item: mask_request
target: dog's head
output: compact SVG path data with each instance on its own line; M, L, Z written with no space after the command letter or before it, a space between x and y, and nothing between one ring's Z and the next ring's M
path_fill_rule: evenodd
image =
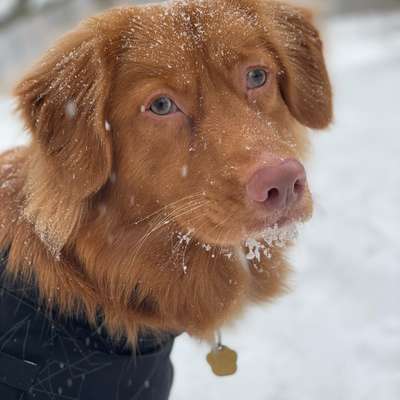
M29 173L27 213L47 239L60 248L72 237L93 205L104 204L117 210L123 224L144 221L163 210L159 223L173 224L175 229L192 231L199 240L221 245L236 244L270 226L305 219L311 214L312 202L302 162L306 155L308 144L306 128L325 128L332 119L331 89L324 61L321 42L308 14L303 10L272 1L250 0L186 0L160 5L115 9L89 20L65 37L19 85L17 91L22 111L33 138L33 155Z

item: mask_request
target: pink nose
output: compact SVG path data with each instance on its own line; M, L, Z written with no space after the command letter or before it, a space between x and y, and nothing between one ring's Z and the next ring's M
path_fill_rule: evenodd
M264 203L269 209L281 209L291 206L301 199L305 189L306 181L306 175L305 170L302 164L296 160L292 159L288 159L276 166L264 167L255 172L247 185L247 193L249 198L255 202Z

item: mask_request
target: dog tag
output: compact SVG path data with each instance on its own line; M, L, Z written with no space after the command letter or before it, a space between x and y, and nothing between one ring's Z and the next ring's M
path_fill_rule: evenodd
M234 375L237 370L237 361L238 357L236 352L226 346L222 346L212 350L207 356L207 361L211 367L214 374L221 377L226 376Z

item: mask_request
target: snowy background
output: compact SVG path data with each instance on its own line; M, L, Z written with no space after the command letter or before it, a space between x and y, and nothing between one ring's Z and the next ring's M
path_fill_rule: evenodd
M185 336L178 339L173 355L176 373L172 400L217 400L221 399L286 400L400 400L400 11L399 12L359 14L331 17L322 25L335 92L336 120L330 132L313 134L315 152L309 167L310 179L316 202L315 218L302 229L298 245L292 255L295 270L292 276L293 292L272 305L251 309L245 318L223 332L224 341L239 352L239 371L234 377L217 378L211 374L205 360L209 348ZM0 151L25 140L21 125L12 113L13 101L0 91ZM8 57L3 48L1 57Z

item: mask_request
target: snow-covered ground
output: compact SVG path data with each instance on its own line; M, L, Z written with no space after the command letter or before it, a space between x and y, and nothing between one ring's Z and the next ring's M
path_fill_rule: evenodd
M336 96L336 122L329 133L315 134L315 154L309 168L310 178L316 201L316 216L302 231L298 245L292 256L295 271L293 275L293 292L272 305L250 310L246 317L224 332L224 341L239 352L239 371L234 377L217 378L212 375L205 361L208 348L185 336L178 339L173 355L176 372L172 400L217 400L221 399L286 400L400 400L400 98L400 13L393 15L343 18L330 21L326 29L327 47ZM0 102L0 150L24 140L20 124L11 116L11 101L3 98Z

